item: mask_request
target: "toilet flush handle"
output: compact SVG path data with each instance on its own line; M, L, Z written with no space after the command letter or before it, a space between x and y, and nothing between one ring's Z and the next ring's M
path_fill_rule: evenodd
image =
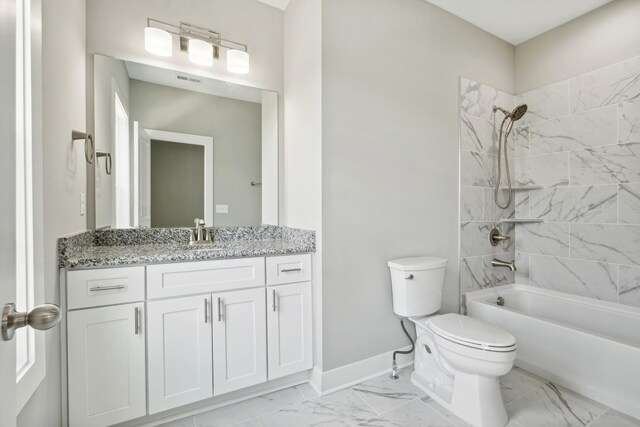
M412 274L410 274L406 277L404 278L407 280L412 280L414 279L414 275Z

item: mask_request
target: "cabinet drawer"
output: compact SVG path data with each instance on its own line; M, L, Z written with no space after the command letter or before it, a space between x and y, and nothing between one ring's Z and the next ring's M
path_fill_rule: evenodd
M267 266L267 285L274 285L310 281L311 279L311 254L302 254L300 255L292 255L272 257L267 258L266 264Z
M134 267L71 271L67 272L67 305L69 310L75 309L140 301L145 300L145 270L141 265Z
M261 286L265 285L264 258L245 258L237 259L156 265L147 266L147 294L149 299L203 293L207 293Z

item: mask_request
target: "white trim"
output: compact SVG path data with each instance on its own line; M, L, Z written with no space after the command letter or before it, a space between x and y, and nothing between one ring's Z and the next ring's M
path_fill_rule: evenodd
M310 385L321 395L329 394L352 386L379 376L390 373L392 361L393 351L389 351L366 359L323 372L315 365L313 369L310 380ZM397 358L399 368L404 368L413 364L413 354L406 355L401 353ZM401 349L406 350L410 349L410 345Z
M207 226L214 226L213 187L213 139L212 137L150 129L144 129L151 140L156 140L204 146L204 219Z

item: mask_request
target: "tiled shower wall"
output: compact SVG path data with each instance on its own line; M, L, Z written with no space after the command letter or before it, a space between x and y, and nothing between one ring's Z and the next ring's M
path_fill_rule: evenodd
M514 274L505 268L499 269L491 267L490 262L494 257L507 261L513 260L515 255L514 231L512 224L501 224L500 219L512 218L514 214L513 203L508 210L500 210L493 201L493 187L495 183L497 159L497 137L502 115L493 113L492 108L497 105L509 110L513 108L515 100L513 96L482 84L463 78L460 82L460 181L461 185L460 222L460 277L461 293L514 282ZM489 233L493 227L498 227L502 233L512 238L495 247L491 246L488 239Z
M554 290L640 307L640 58L635 58L513 97L489 87L466 79L461 79L460 171L461 188L460 277L461 293L515 281ZM490 187L495 183L497 132L502 115L493 116L491 108L495 103L509 109L520 103L527 103L529 108L509 142L515 186L542 186L542 189L515 192L515 209L501 211L494 206ZM496 225L513 238L503 246L492 248L488 243L488 231ZM493 256L507 260L515 256L518 269L515 277L504 269L492 268L489 263ZM541 224L517 224L514 230L498 221L504 217L543 219Z
M519 134L526 137L518 141L515 164L517 185L542 184L543 189L517 193L516 217L544 219L542 224L516 225L516 249L519 271L516 281L550 289L640 307L640 58L635 58L516 96L516 103L528 103L529 111L523 119Z

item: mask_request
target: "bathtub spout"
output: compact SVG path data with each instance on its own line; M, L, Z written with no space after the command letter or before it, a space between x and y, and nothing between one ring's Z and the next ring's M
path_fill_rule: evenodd
M510 271L514 272L516 271L515 262L515 261L508 262L497 259L494 258L491 262L492 267L502 267L510 269Z

